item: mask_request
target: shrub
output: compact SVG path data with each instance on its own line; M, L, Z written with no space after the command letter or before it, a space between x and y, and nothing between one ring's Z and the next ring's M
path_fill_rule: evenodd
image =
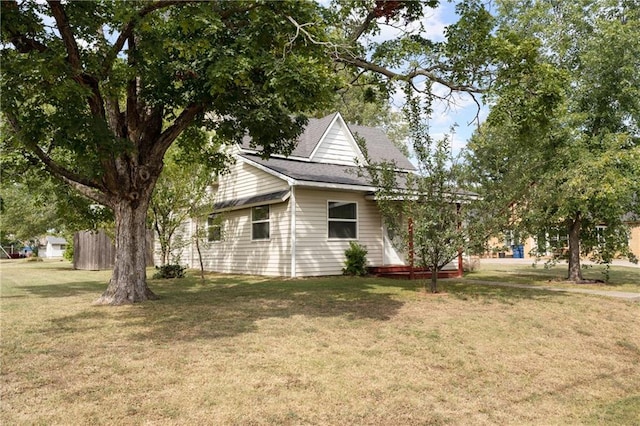
M68 261L73 262L74 256L74 252L73 239L71 238L68 242L65 249L63 253L63 258Z
M153 276L153 279L162 279L177 278L181 278L185 277L185 272L186 268L178 264L166 264L168 265L163 265L159 267L156 267L157 271Z
M351 240L349 248L345 252L346 261L344 262L343 275L362 276L367 275L366 264L367 263L366 256L368 252L365 246L363 246L356 242L352 241Z

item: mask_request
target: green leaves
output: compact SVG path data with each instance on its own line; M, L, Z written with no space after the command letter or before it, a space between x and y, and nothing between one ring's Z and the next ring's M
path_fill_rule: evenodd
M408 257L413 246L416 264L434 271L438 271L455 258L459 250L465 247L471 228L461 226L468 212L462 205L468 205L472 194L460 191L461 175L452 155L450 138L446 136L438 140L433 140L429 134L428 120L431 110L430 99L414 92L408 83L404 90L407 98L403 113L409 129L409 136L417 165L417 172L404 175L397 173L395 165L386 163L378 164L369 162L367 169L372 181L372 185L376 187L376 201L382 213L389 235L398 235L393 240ZM433 273L431 291L437 291L437 273Z
M470 163L492 218L500 218L503 229L519 228L531 235L540 235L553 226L565 227L573 218L580 217L582 234L582 254L611 259L610 254L628 252L622 216L638 209L638 121L640 114L637 92L640 85L640 69L638 65L640 26L637 13L628 9L624 2L583 0L579 2L560 2L553 6L548 2L500 2L501 42L498 53L505 64L500 68L491 96L493 105L487 122L469 144L472 153ZM594 236L600 226L606 226L608 238Z

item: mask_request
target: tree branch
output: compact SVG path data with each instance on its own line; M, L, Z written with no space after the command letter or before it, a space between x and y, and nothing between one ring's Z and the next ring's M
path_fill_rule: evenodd
M454 91L460 91L472 93L484 93L486 90L470 85L461 85L450 82L435 74L428 69L419 68L405 74L398 73L382 66L373 63L360 58L355 57L349 58L337 54L333 57L335 61L348 64L383 75L392 80L405 81L410 81L419 76L423 76L433 82L438 83Z
M123 26L117 39L111 49L107 54L104 60L102 68L102 76L107 76L117 56L123 48L125 43L133 33L133 30L140 20L149 14L157 10L169 7L175 5L189 3L185 1L175 0L168 0L164 1L159 1L148 3L146 6L139 10L135 16Z
M104 193L94 188L86 186L81 183L71 180L65 177L61 177L64 181L82 195L103 205L113 208L113 204L108 196Z
M292 36L288 44L288 45L292 45L301 33L313 44L322 46L331 47L336 49L339 47L335 43L316 40L305 28L306 27L315 24L313 23L308 23L302 24L298 23L295 19L287 15L286 18L295 26L296 30L296 35Z
M164 130L153 147L150 153L152 158L158 156L162 157L167 149L180 134L185 129L190 125L198 114L204 111L204 105L200 103L193 103L185 108L180 115L176 118L171 126Z
M27 36L20 31L21 25L14 25L14 22L9 18L13 18L20 14L17 0L2 1L3 10L2 12L4 16L2 22L3 29L9 36L9 40L16 48L19 53L28 53L33 51L37 51L41 53L49 49L45 44L44 44Z
M363 22L357 27L349 37L350 40L354 42L368 29L372 21L374 21L377 16L376 9L372 9L365 18Z
M60 1L61 0L49 0L48 2L57 26L65 46L67 53L69 62L73 70L78 74L82 73L82 65L78 46L69 24L68 18Z
M100 118L105 118L105 114L104 103L100 91L98 79L84 72L78 46L69 23L67 15L60 1L61 0L49 0L50 7L67 52L67 59L71 67L74 74L72 77L75 81L91 90L92 96L88 97L87 101L93 115Z
M56 162L33 141L23 141L27 147L31 150L51 174L60 178L77 189L84 195L100 203L107 205L108 199L105 194L107 189L93 181L86 179L62 166ZM18 134L22 133L20 125L14 115L8 109L4 113L14 132Z

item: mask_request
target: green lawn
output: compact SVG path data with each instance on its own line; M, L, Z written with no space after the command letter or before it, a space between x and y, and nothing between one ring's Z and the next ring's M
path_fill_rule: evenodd
M186 424L321 425L502 424L640 424L640 303L595 296L474 285L461 281L441 281L442 295L425 295L418 290L420 283L367 278L329 278L286 280L239 276L209 275L203 284L194 275L182 280L149 281L160 300L133 306L99 307L91 305L105 287L109 272L73 271L66 262L1 261L2 359L0 424L58 424L181 425ZM512 279L521 280L520 274L513 272Z

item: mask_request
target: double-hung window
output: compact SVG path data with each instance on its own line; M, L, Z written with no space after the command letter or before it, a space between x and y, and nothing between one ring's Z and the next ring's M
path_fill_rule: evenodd
M263 206L257 206L252 208L251 216L252 220L252 240L268 240L270 237L270 207L268 204Z
M353 202L328 201L328 237L331 239L357 239L357 203Z
M222 240L221 217L217 214L211 214L207 219L207 238L208 242L218 242Z

